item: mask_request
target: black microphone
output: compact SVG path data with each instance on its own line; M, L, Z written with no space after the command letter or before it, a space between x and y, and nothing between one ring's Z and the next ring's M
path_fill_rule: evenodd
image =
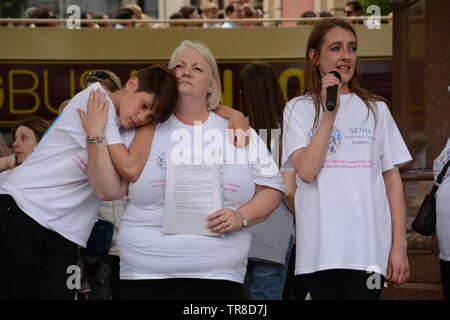
M336 103L337 97L337 93L338 85L334 85L334 86L327 88L326 106L328 111L332 111L336 108L337 102ZM335 75L336 79L337 77L340 82L341 80L341 75L336 71L332 71L328 73Z

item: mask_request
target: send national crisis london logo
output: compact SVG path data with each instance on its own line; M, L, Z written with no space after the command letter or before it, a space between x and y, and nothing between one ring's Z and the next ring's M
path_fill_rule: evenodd
M342 136L340 132L337 127L333 127L332 134L331 132L330 140L328 148L328 155L330 156L335 154L340 148L342 144ZM317 127L311 129L308 133L308 140L311 141L314 135L317 128Z

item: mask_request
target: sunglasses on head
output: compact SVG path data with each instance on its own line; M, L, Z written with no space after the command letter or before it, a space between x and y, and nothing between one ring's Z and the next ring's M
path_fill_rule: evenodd
M91 77L96 77L102 80L106 80L108 79L112 81L112 80L108 74L106 72L102 71L93 71L95 72L91 72L86 76Z
M113 85L118 89L118 87L116 83L114 81L109 75L107 72L101 71L95 71L88 73L87 78L92 77L99 78L97 79L104 80L110 80Z

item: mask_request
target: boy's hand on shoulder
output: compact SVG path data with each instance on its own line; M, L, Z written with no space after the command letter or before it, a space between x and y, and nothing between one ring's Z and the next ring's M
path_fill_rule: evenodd
M91 90L89 95L88 104L86 112L80 109L77 109L84 129L87 136L103 136L104 130L105 129L108 117L108 110L109 104L106 99L106 95L99 89Z

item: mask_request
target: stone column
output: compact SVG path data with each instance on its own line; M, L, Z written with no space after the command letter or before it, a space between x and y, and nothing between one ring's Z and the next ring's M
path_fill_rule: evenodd
M426 134L426 145L427 155L426 159L427 167L431 168L434 160L443 148L446 142L450 137L450 62L450 1L446 0L435 0L426 2L426 32L425 97L426 107L425 112Z
M425 51L425 0L414 1L408 0L397 0L390 3L393 10L394 19L393 30L392 98L392 110L393 116L412 155L414 160L402 169L420 169L422 170L426 168L425 158L426 150L425 142L426 138L425 131L425 122L424 115L425 109L424 86Z
M392 113L415 161L405 169L419 169L402 171L407 207L407 227L408 253L411 269L411 276L409 282L397 288L389 288L383 292L383 299L442 299L442 294L439 271L439 260L436 254L436 244L432 237L423 237L411 230L410 225L416 215L425 195L430 191L434 182L431 170L433 160L441 150L450 135L450 94L447 89L450 84L450 48L449 43L450 17L450 0L390 0L394 13L393 34L393 65L392 76L393 90Z

